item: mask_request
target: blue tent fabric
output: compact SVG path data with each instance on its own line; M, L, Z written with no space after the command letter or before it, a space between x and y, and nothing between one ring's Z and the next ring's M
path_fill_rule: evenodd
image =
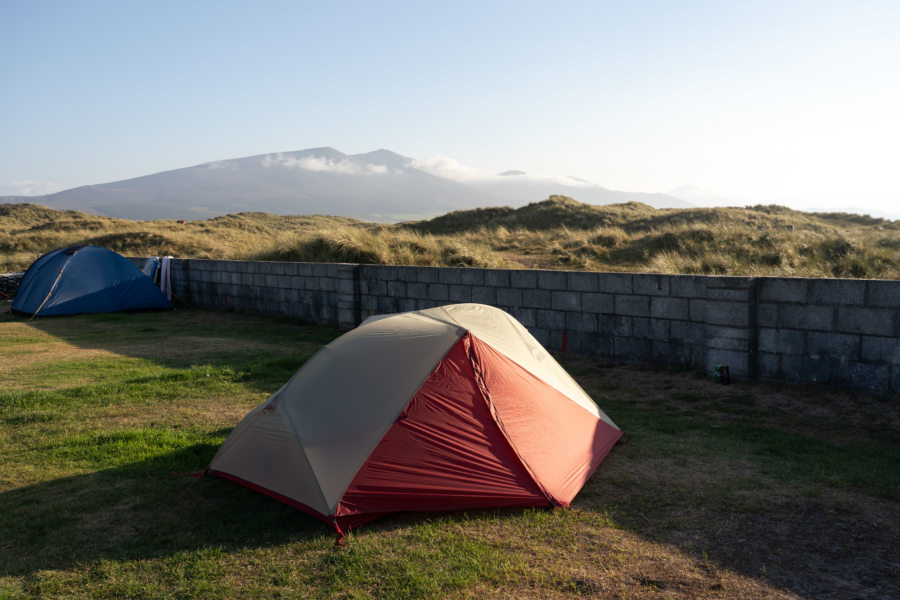
M146 309L173 309L172 305L154 282L129 260L110 250L95 246L76 246L53 251L37 259L26 272L16 294L12 310L39 316L49 316L101 312L111 312Z

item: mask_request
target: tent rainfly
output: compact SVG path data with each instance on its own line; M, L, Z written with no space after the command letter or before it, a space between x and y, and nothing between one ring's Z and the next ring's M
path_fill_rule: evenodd
M389 513L522 506L567 506L623 433L518 321L500 309L478 304L459 304L399 314L373 317L321 349L280 390L249 413L230 434L209 465L209 473L245 485L310 514L332 525L338 533Z
M37 259L27 270L17 291L12 310L35 316L51 316L86 313L107 312L147 309L173 309L172 304L150 278L129 260L110 250L95 246L74 246L53 251Z

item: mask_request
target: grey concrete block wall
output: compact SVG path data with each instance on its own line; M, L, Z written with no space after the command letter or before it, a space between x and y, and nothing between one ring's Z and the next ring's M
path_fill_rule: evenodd
M350 328L369 315L414 310L458 302L479 302L494 305L512 314L551 350L661 363L711 373L716 365L728 365L733 378L835 385L892 394L900 393L900 282L828 279L760 278L522 270L506 270L338 264L285 263L175 259L171 268L175 294L188 302L203 307L288 316Z

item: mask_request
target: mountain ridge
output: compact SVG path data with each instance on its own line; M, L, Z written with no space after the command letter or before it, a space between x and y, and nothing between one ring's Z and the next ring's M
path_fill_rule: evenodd
M572 177L540 177L513 170L500 174L483 174L479 177L460 179L429 169L426 164L384 148L350 155L329 146L262 154L207 162L116 181L81 186L42 196L0 196L0 202L31 202L62 210L80 210L92 214L136 220L208 218L224 214L254 211L283 215L328 214L379 222L396 222L427 218L453 211L500 205L521 206L552 195L565 195L596 205L636 201L660 208L691 207L689 203L667 195L616 191Z

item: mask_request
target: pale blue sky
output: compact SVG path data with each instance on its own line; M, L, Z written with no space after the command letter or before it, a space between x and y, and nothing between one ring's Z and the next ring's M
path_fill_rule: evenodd
M900 121L900 1L710 2L302 2L76 1L0 0L0 194L38 193L127 178L220 159L328 145L350 154L386 148L421 160L447 156L472 169L574 175L614 189L656 192L691 184L735 198L824 208L843 207L900 212L897 170Z

